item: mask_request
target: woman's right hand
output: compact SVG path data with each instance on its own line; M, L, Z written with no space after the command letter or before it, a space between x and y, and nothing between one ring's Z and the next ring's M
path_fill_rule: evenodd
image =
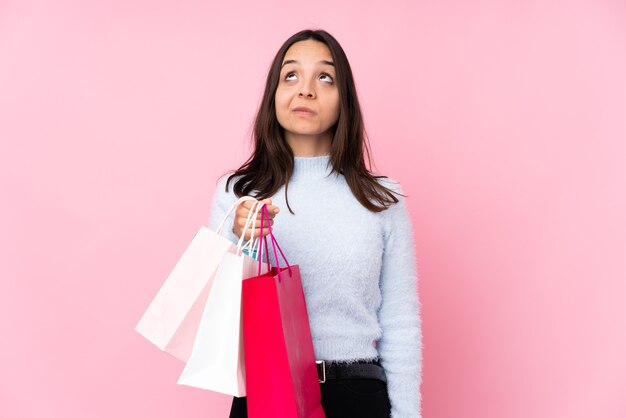
M249 214L250 210L252 210L256 202L251 200L248 200L239 205L236 210L233 225L233 232L239 237L241 236ZM260 237L261 215L261 211L258 212L254 225L249 227L244 237L244 240L250 240L252 234L256 237ZM267 198L259 202L266 203L271 225L274 225L274 218L279 211L278 207L271 204L271 199ZM269 231L266 222L264 225L263 236L268 235Z

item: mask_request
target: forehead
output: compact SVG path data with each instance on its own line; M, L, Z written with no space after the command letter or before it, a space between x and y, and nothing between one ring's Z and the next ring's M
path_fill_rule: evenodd
M317 62L321 60L332 61L332 56L327 46L323 43L315 40L309 39L310 40L301 41L294 43L287 51L283 59L283 63L288 60L295 60L301 62L313 61Z

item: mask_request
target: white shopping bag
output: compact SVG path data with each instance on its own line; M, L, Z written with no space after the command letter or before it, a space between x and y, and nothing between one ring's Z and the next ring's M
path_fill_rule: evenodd
M257 200L248 196L244 196L231 206L217 232L213 231L202 225L150 304L137 325L134 329L159 348L183 361L187 361L191 353L204 307L214 280L219 265L228 251L235 252L242 246L243 234L237 246L220 234L226 220L232 211L240 204L247 200Z
M225 254L218 268L211 291L206 302L191 355L177 383L240 397L245 396L245 370L241 308L242 280L260 275L258 269L258 261L237 249ZM264 204L257 204L255 211L251 210L253 223L256 219L256 214ZM269 272L269 266L263 262L262 274Z

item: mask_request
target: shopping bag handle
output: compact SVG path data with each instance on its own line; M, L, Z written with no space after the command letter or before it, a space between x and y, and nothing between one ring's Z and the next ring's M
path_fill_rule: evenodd
M241 243L243 237L248 228L254 229L251 224L252 222L256 222L256 219L264 203L256 201L251 208L248 214L244 228L244 231L240 239L239 243ZM239 250L243 251L247 248L249 253L253 258L258 259L258 251L259 238L255 238L252 233L250 240ZM268 270L270 267L269 256L268 254L267 258ZM253 257L256 252L257 257ZM239 251L237 254L239 255Z
M249 212L244 228L244 232L241 237L239 243L240 244L242 240L245 233L249 227L253 229L251 223L256 221L258 214L261 209L265 204L257 200ZM241 250L242 251L248 246L248 252L254 259L254 255L257 250L257 246L260 241L261 236L258 239L251 235L251 238ZM271 268L269 257L269 253L266 252L266 260L269 272ZM261 254L257 252L257 259L261 261ZM264 237L266 245L267 248L267 241Z
M292 272L291 267L284 254L277 242L272 231L271 223L269 219L269 214L266 205L262 203L261 218L261 225L260 229L261 233L261 237L263 235L264 225L264 221L267 217L267 225L269 232L268 234L272 243L272 247L275 259L277 266L279 283L282 279L280 264L280 261L277 255L276 248L279 250L282 257L286 264L288 269L289 275L291 278ZM260 240L260 253L262 253L263 247L263 242L265 242L266 252L268 252L267 246L267 241L266 237L262 240ZM260 254L258 265L258 274L260 277L261 273L262 256Z
M237 255L247 247L253 248L255 246L254 241L254 237L251 237L249 241L243 246L243 240L247 230L251 227L252 219L256 219L258 211L254 212L254 218L252 217L253 213L253 210L250 210L240 237L237 244ZM222 235L222 232L224 225L231 214L238 206L246 201L252 201L259 202L256 198L249 196L242 196L231 206L220 223L216 232L217 234ZM253 252L248 252L251 254Z
M258 200L253 197L249 196L243 196L237 200L229 209L225 215L218 228L216 232L221 235L222 230L225 223L228 217L229 217L233 210L235 210L238 206L246 201L252 200L256 201Z
M259 245L262 235L260 234L259 238L254 238L254 242L251 247L249 252L253 253L260 254L259 249ZM265 203L259 202L254 206L254 218L255 220L262 208ZM269 255L269 254L266 250L266 258L268 266L268 270L270 268ZM267 236L266 236L262 238L264 240L266 248L268 248L267 243Z
M258 210L254 210L258 205L258 201L253 204L248 213L247 218L237 245L238 250L237 254L240 255L240 253L247 249L248 249L248 254L253 255L253 251L255 250L256 244L255 245L256 240L251 233L251 237L243 247L241 247L242 242L245 235L248 229L252 226L251 224L258 214Z

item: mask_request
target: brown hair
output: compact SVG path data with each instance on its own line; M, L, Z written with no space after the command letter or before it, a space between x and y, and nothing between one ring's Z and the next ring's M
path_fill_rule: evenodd
M398 198L392 193L400 194L380 184L376 179L387 177L373 175L368 168L371 167L371 153L366 135L351 68L344 51L336 39L325 30L303 30L293 35L281 46L273 60L267 78L264 94L255 119L252 138L254 145L253 154L226 181L226 193L230 181L237 176L242 176L234 183L234 192L239 197L258 191L255 196L259 200L274 195L281 186L285 184L285 199L290 212L294 213L289 204L287 197L288 182L293 172L294 165L293 152L284 138L284 130L277 120L275 108L275 93L278 86L282 61L288 49L296 42L312 39L321 42L327 46L331 54L336 72L336 79L339 91L340 109L338 120L334 127L330 158L333 173L342 174L357 200L366 208L374 212L379 212L398 202ZM369 167L364 164L366 154Z

